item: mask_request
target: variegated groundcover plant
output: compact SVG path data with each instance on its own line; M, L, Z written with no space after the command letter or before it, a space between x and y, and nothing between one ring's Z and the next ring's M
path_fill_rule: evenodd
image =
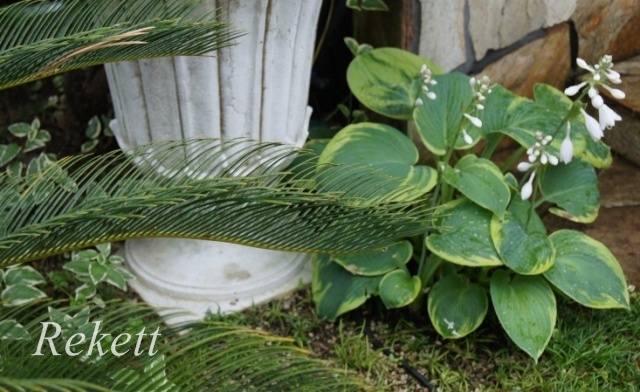
M370 296L379 296L387 309L409 306L427 313L435 329L445 338L460 339L477 329L486 317L491 305L509 338L537 362L553 334L556 323L556 294L566 296L585 306L596 308L629 308L627 284L617 260L603 244L578 231L562 230L549 234L538 213L544 210L574 222L589 223L596 219L600 205L596 170L608 167L612 161L610 150L601 140L604 132L622 118L604 103L599 89L607 89L615 98L624 98L624 92L611 86L620 83L620 75L614 71L611 56L604 56L594 67L579 58L576 65L588 72L583 82L562 92L547 84L535 85L534 100L523 98L498 85L492 85L487 77L474 78L458 73L443 74L437 65L405 51L389 48L373 49L349 39L345 40L355 55L346 75L353 94L369 109L391 119L409 121L409 137L389 125L367 122L353 123L340 130L331 140L314 140L311 145L319 154L319 163L359 163L375 168L377 173L401 178L405 184L413 184L412 192L402 194L402 199L425 199L436 211L436 228L379 251L363 254L316 255L314 262L313 294L319 314L332 319L363 304ZM490 160L497 147L507 137L521 146L501 166ZM433 166L418 164L418 152L412 140L419 140L433 156ZM587 113L586 99L598 113L598 120ZM515 171L510 169L521 158Z

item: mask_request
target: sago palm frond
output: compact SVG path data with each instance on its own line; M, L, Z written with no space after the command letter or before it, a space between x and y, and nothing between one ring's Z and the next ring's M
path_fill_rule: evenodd
M430 213L423 203L404 200L404 186L390 186L400 181L378 175L370 168L353 166L321 167L305 162L288 171L283 168L295 158L300 162L308 152L292 150L290 146L274 143L257 144L246 140L223 141L214 139L154 143L125 152L121 151L94 157L83 156L67 158L52 164L41 172L11 186L13 179L0 174L0 183L5 183L0 192L0 266L11 265L96 244L145 237L174 237L215 240L273 249L320 253L360 251L389 245L399 238L424 232ZM380 194L380 188L390 190Z
M89 1L73 0L58 0L54 2L39 0L27 0L7 7L0 8L0 88L5 88L74 69L110 62L168 56L186 56L201 55L230 44L239 34L227 23L217 20L214 10L206 10L198 0L93 0Z
M354 391L366 389L366 382L342 370L330 367L327 362L311 358L310 352L293 345L293 340L221 322L195 322L173 326L164 325L164 321L172 316L156 317L156 310L146 305L119 302L108 302L105 308L62 307L48 310L47 306L58 307L52 302L16 308L3 314L3 320L14 320L22 325L28 335L22 334L23 340L0 340L0 390L37 390L37 386L46 386L40 390L96 391L219 391ZM52 340L53 350L46 340L38 349L45 322L56 321L61 329L60 335ZM84 335L84 342L66 348L66 341L78 332ZM103 334L111 335L99 342L101 351L96 344L89 355L90 339L95 334L98 339ZM112 341L121 334L130 334L130 340L124 335L117 340L121 345L113 351ZM46 337L54 336L56 329L50 324L44 332ZM76 344L81 340L79 335L73 340ZM158 335L154 343L153 332Z

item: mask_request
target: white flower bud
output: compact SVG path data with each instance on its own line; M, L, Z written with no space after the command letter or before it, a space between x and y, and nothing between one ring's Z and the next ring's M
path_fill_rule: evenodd
M473 138L467 133L465 129L463 129L462 132L463 138L466 144L471 145L473 142Z
M520 162L517 166L517 170L521 172L525 172L530 169L533 165L531 163L527 162Z
M576 63L579 67L589 71L593 73L597 72L596 71L586 63L586 61L580 58L576 58Z
M582 82L581 84L575 85L569 87L564 90L564 94L568 96L573 96L579 92L587 83L586 82Z
M603 99L599 94L595 94L591 99L592 106L597 109L599 109L604 103Z
M428 91L430 92L426 92L428 93L426 94L429 99L434 100L435 100L437 96L436 95L434 92Z
M567 123L567 128L566 135L562 142L560 150L560 154L561 160L565 163L570 163L573 157L573 145L570 136L570 123Z
M414 105L415 107L419 107L423 105L424 103L422 99L421 98L417 98L415 101Z
M477 104L476 107L478 110L484 110L484 105L481 104Z
M603 129L600 125L597 120L585 112L584 109L580 109L581 113L583 114L588 132L595 141L599 141L603 136ZM600 109L601 110L607 105L603 105Z
M546 156L550 164L554 166L558 165L559 161L558 157L555 156L551 154L547 153L545 153Z
M533 190L533 181L535 177L535 172L533 172L530 178L521 189L521 196L522 200L527 200L531 197Z
M465 113L464 116L475 126L479 128L483 127L482 126L482 121L478 118Z
M475 87L477 81L475 77L472 77L469 82L470 83L470 87L473 88Z
M614 98L619 99L624 99L626 95L622 90L612 88L606 85L603 85L611 94Z

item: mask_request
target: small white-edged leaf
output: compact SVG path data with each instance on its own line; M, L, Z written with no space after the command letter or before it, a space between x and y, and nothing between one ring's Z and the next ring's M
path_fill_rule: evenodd
M44 277L38 272L30 266L18 266L20 267L10 268L5 272L4 277L5 285L10 286L20 284L28 285L32 286L40 284L45 283Z
M1 296L3 305L7 307L19 306L39 299L46 298L46 294L40 290L32 286L23 284L17 284L15 285L6 287L3 291Z
M96 293L96 286L90 283L86 283L75 289L76 296L75 297L76 301L92 298Z
M20 324L16 320L10 319L12 320L6 320L0 321L0 340L30 340L31 337L26 329Z
M106 279L108 269L103 265L99 263L95 262L94 262L89 265L89 275L93 283L96 284Z

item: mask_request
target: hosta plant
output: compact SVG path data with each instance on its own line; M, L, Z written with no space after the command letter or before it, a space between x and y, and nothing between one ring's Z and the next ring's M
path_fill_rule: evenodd
M445 338L462 338L477 329L492 307L502 327L514 343L537 361L553 334L556 321L556 295L563 295L592 308L628 308L627 284L617 260L603 244L576 230L562 230L549 234L539 214L543 210L574 222L589 223L596 219L600 205L596 170L608 167L612 160L609 148L601 141L602 135L621 118L603 102L599 89L606 89L618 99L625 94L612 86L620 82L620 75L613 70L610 55L593 67L578 59L578 65L590 73L584 82L563 92L543 83L535 86L534 100L521 97L498 85L491 84L487 77L474 78L458 73L443 74L437 65L410 53L390 48L376 49L347 40L355 56L346 73L352 92L366 108L390 118L407 121L409 137L389 125L366 122L346 126L332 140L314 141L322 164L348 163L369 165L378 175L394 177L414 186L411 193L401 193L402 199L423 200L436 209L436 228L378 251L354 255L315 256L313 293L319 314L332 319L363 304L370 296L379 296L387 309L409 306L428 315L435 329ZM490 159L502 139L511 139L520 147L501 164ZM432 164L422 164L413 140L417 140L430 152ZM588 102L599 112L599 121L587 113Z

